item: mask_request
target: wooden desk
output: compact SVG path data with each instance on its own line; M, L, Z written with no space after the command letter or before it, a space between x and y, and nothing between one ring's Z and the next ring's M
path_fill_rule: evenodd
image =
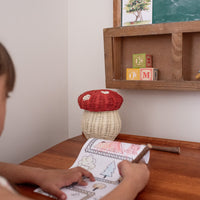
M180 155L166 152L151 150L150 155L149 170L150 168L150 178L149 182L147 186L143 191L137 198L137 200L195 200L200 199L200 143L186 142L182 141L162 139L138 136L120 134L117 138L118 141L130 142L134 143L143 144L150 143L155 145L172 146L178 146L182 149ZM82 135L65 141L45 151L22 163L22 165L32 166L46 168L59 168L64 169L68 168L72 165L79 153L86 139ZM40 200L45 200L49 199L49 198L32 192L34 188L33 186L21 185L17 186L17 190L21 193L32 198Z

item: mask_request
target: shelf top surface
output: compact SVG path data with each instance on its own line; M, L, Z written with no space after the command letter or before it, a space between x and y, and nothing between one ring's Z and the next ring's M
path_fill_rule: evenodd
M190 21L186 22L175 22L169 23L151 24L145 25L127 26L123 27L107 28L104 29L104 35L107 37L121 37L125 36L144 35L151 35L156 34L154 35L163 34L182 33L196 32L200 32L200 21Z

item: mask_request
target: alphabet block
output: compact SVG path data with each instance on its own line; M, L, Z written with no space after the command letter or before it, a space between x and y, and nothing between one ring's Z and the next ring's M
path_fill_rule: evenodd
M152 68L141 68L140 71L140 80L158 80L158 69Z
M141 68L152 67L152 55L148 55L144 53L145 54L133 54L133 68Z
M140 69L128 68L127 67L126 76L126 80L140 80Z

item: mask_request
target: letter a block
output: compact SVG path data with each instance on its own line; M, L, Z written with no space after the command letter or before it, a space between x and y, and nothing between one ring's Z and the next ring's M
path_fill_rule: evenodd
M142 54L133 54L133 68L139 68L152 67L152 55Z
M157 80L158 78L158 69L152 68L141 68L140 71L140 80Z
M126 76L126 80L140 80L140 69L128 68L127 67Z

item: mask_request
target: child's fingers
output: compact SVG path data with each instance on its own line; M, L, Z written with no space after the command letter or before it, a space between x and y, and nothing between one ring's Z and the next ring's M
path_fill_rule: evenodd
M61 189L55 186L54 186L50 188L49 189L47 192L55 196L60 200L66 200L67 198L66 194L60 190Z
M142 158L139 162L139 164L146 164L146 163Z
M95 179L92 173L82 168L82 175L87 177L91 180L89 181L95 181Z
M124 160L119 163L118 164L118 170L120 175L122 176L124 169L125 169L131 165L131 162L127 161L128 160Z
M89 184L81 178L80 178L78 182L78 185L83 186L85 186Z
M141 160L140 160L138 164L144 165L148 166L148 162L147 164L143 159Z
M118 164L118 168L119 170L125 166L127 166L131 164L132 163L126 160L124 160L119 163Z

